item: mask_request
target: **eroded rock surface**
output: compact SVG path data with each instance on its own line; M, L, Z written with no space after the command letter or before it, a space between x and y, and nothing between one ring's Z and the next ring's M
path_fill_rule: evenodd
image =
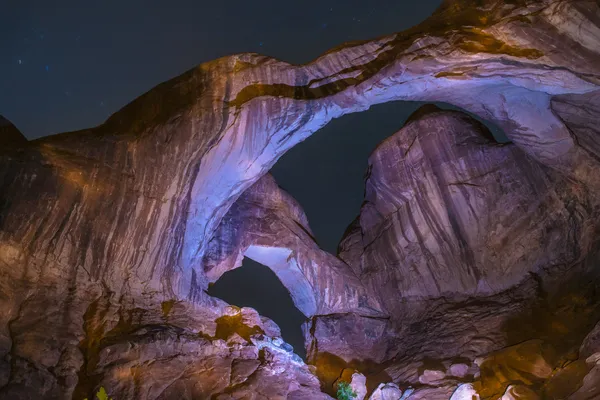
M298 309L307 316L354 312L362 315L375 316L385 315L376 299L369 295L356 275L346 264L334 256L320 249L312 236L306 217L302 209L293 198L279 188L271 175L267 174L242 194L224 217L219 227L208 245L203 262L205 274L211 283L217 280L223 273L240 266L244 255L271 268L288 289Z
M588 371L572 398L586 398L594 389L596 367L574 354L598 319L597 288L598 154L596 106L600 87L600 12L596 1L459 1L448 1L426 22L406 32L336 48L309 64L296 66L255 54L240 54L206 63L151 90L95 128L24 142L11 126L0 142L0 398L22 399L90 397L103 384L116 399L186 398L208 396L223 398L322 398L313 370L326 391L342 369L351 367L365 374L369 391L385 381L415 387L407 399L448 399L459 385L470 381L478 392L487 378L498 398L507 392L501 376L483 376L487 358L520 343L538 340L526 359L539 360L538 348L553 349L547 363L556 373L541 376L528 390L549 394L562 369L568 378ZM463 115L417 115L404 131L415 143L394 135L369 178L368 202L340 248L346 264L318 250L297 207L275 191L263 200L278 203L274 213L265 211L266 221L244 220L243 231L228 224L242 214L231 206L265 174L283 153L332 119L390 100L446 101L500 125L514 144L500 147ZM241 254L270 263L309 320L305 327L309 355L316 368L308 368L276 349L278 341L267 320L248 324L228 312L225 304L204 293L209 283L238 263ZM446 370L444 379L419 383L424 370ZM446 372L457 362L468 366L463 378Z
M371 395L368 400L399 400L402 396L402 392L395 383L391 383L385 384L381 383L377 388Z
M387 343L387 350L375 360L394 382L405 382L416 386L445 388L466 381L478 382L474 389L484 398L502 396L512 382L527 382L527 391L535 390L552 398L563 398L578 388L575 383L564 393L557 388L569 386L564 382L581 382L587 371L577 359L577 348L598 319L598 195L589 185L598 176L591 176L584 182L572 179L530 157L513 144L496 144L486 128L463 113L426 106L416 112L404 128L381 144L370 157L365 200L359 217L350 227L340 246L340 257L350 264L366 286L370 287L390 314L389 326L396 335L377 339ZM328 348L326 338L318 350L332 352L345 360L362 359L360 355L334 344ZM339 332L352 333L339 319ZM329 332L336 331L335 323L330 323ZM319 332L315 331L315 341L319 341ZM519 348L509 347L520 342Z

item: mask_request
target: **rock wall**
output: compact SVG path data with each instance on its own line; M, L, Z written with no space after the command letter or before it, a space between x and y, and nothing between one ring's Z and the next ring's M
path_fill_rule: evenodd
M474 120L459 112L437 110L431 106L419 110L403 129L378 146L370 157L365 199L358 221L342 241L340 255L363 279L377 288L383 302L392 303L400 298L422 298L463 295L491 295L516 285L531 274L541 274L548 266L577 264L587 256L597 240L598 198L587 186L537 162L513 144L496 144L486 128Z
M326 337L332 332L346 332L346 341L361 332L349 329L345 315L325 323L316 318L314 323L329 326L323 333L316 328L313 340L319 346L312 356L318 367L321 360L327 365L332 353L359 370L366 361L375 362L380 368L374 371L374 385L379 377L443 393L465 379L477 382L475 389L484 399L500 397L511 383L527 381L527 389L547 398L564 398L575 390L587 372L582 355L578 378L568 374L571 383L554 384L562 366L577 359L577 347L599 318L598 216L600 198L587 182L577 181L536 161L513 144L497 144L484 126L463 113L426 106L417 111L402 129L377 147L370 157L365 198L359 217L350 226L340 244L339 256L353 268L363 282L380 300L390 315L387 330L395 334L373 338L385 351L369 358ZM541 358L548 367L532 381L522 378ZM462 375L456 376L453 365L464 365ZM559 387L567 391L560 396L555 394ZM506 378L504 369L516 370Z
M189 351L221 351L212 328L229 312L226 305L204 293L209 282L237 264L240 253L270 263L288 287L300 283L292 295L310 320L305 328L309 350L323 383L353 360L369 375L435 390L437 386L419 382L425 367L418 367L429 353L421 344L448 351L441 358L464 352L442 340L448 328L471 356L500 349L513 341L499 326L515 315L526 315L531 310L550 310L540 323L555 326L550 316L561 310L594 309L594 266L598 149L595 138L599 84L599 8L596 1L447 1L428 21L406 32L336 48L308 64L296 66L255 54L236 55L206 63L152 89L95 128L43 138L26 144L13 128L0 130L0 398L76 398L92 395L100 382L115 387L115 398L154 398L175 396L174 392L151 392L138 376L113 375L101 352L116 343L151 353L166 347L176 357ZM251 220L234 236L225 216L243 216L233 205L287 150L336 117L391 100L445 101L464 108L501 126L515 145L483 151L492 158L478 162L474 142L459 150L456 141L428 144L417 165L430 170L424 180L437 187L409 189L414 197L426 193L439 205L472 206L473 210L453 210L454 221L441 209L421 211L419 227L430 231L422 249L411 248L412 239L387 235L390 250L359 256L362 238L355 234L342 245L349 266L318 250L294 206L273 213L270 227ZM523 177L498 174L474 179L491 185L490 176L500 179L502 202L519 201L520 212L512 215L471 185L440 185L434 179L475 178L467 169L441 170L441 157L461 157L482 173L497 165ZM180 398L229 392L233 380L195 391L182 382L170 386ZM288 375L285 368L275 368L273 388L288 381L290 397L304 372ZM533 232L538 248L519 254L515 232ZM375 284L387 276L397 284L398 300L383 298ZM271 241L259 238L263 232L280 235L276 247L283 250L265 257L261 250ZM472 315L480 315L485 332L460 335ZM167 321L163 311L174 303L192 311ZM594 314L590 313L568 338L581 341ZM412 271L390 267L404 254L411 259ZM372 223L366 237L382 227L375 214L364 218ZM374 199L371 213L385 212L390 205ZM496 240L487 228L505 235L507 243L482 243ZM439 388L452 393L457 382L444 381ZM231 356L233 360L270 360L259 356ZM481 216L484 205L494 208L494 217ZM575 296L572 288L583 282L588 289ZM400 178L390 177L398 184L412 183L410 176ZM425 143L437 133L420 132ZM407 294L421 303L403 302ZM504 225L495 227L492 218L500 218ZM294 218L301 226L280 222ZM371 261L384 262L380 272ZM406 150L390 150L393 158ZM212 343L196 338L202 332ZM533 339L539 328L524 336ZM257 383L248 390L259 393Z

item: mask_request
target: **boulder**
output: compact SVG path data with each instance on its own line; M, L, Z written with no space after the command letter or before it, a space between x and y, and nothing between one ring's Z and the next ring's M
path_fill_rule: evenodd
M381 383L373 392L369 398L369 400L400 400L403 394L397 385L393 383L385 383L387 384Z

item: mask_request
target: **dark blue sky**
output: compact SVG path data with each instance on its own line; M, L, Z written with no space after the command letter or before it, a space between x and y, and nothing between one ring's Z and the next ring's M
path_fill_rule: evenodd
M296 64L309 62L330 48L347 41L366 39L404 30L422 21L437 8L442 0L235 0L231 1L173 0L60 0L56 1L0 0L0 113L13 122L29 139L98 125L124 105L156 85L206 61L238 52L257 52ZM376 106L371 110L337 119L283 156L272 171L279 184L291 193L304 207L319 244L333 253L346 227L358 213L363 199L363 177L369 154L377 144L400 128L409 114L419 106L415 103L394 103ZM215 289L215 294L239 306L252 305L265 315L273 317L285 330L297 329L286 338L297 348L302 347L299 326L303 316L286 308L286 303L248 292L249 302L238 296L246 288L269 286L278 294L277 282L272 273L245 263L244 269L236 270ZM280 306L272 313L268 307L274 303Z
M1 0L0 9L0 113L16 124L27 137L32 138L97 125L130 101L159 83L171 78L203 62L238 52L258 52L294 63L305 63L344 41L364 39L403 30L425 19L439 4L441 0L301 0L235 0L231 1L175 0L110 0L106 1L72 0L47 1L33 0Z

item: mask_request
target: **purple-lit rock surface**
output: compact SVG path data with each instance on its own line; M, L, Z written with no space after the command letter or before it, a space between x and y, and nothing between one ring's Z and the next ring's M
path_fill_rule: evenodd
M340 256L357 272L364 282L370 283L392 312L400 298L420 299L462 295L476 296L493 295L518 284L532 274L540 275L547 266L559 264L572 265L589 253L595 244L597 211L594 197L584 185L540 164L513 144L496 144L485 127L463 113L439 110L432 106L425 106L418 111L403 129L379 145L370 157L365 200L357 225L350 229L350 238L342 241Z
M320 249L313 238L305 215L299 204L288 194L279 188L271 175L267 174L242 194L224 217L208 245L203 262L204 272L210 282L216 281L223 273L240 266L244 255L271 268L288 289L297 308L307 316L354 312L362 315L375 316L383 314L376 299L367 292L352 269L345 263L334 256Z
M0 399L78 399L92 396L101 385L116 399L267 398L320 399L346 367L366 375L369 394L382 383L395 383L408 399L448 399L464 383L484 399L531 392L542 398L594 398L599 368L592 357L578 354L581 345L598 320L598 239L600 44L600 13L597 1L448 0L432 17L411 30L370 41L346 44L305 65L297 66L255 54L234 55L206 63L152 89L95 128L26 142L10 123L0 122ZM317 249L300 207L265 175L280 156L334 118L391 100L443 101L459 106L501 127L513 144L497 145L483 128L461 113L423 109L398 133L385 142L371 156L366 203L340 246L340 260ZM304 329L311 368L284 350L273 323L247 310L239 312L205 293L209 283L237 265L244 254L273 268L308 319ZM449 372L453 364L466 364L466 375L458 378ZM426 371L443 371L436 381Z
M313 341L319 343L319 351L331 353L354 365L369 361L381 367L372 371L373 377L428 388L428 396L434 396L432 386L442 394L462 381L472 381L484 399L501 396L513 380L527 380L533 385L547 385L538 395L555 393L559 378L551 374L576 359L579 345L598 319L598 197L588 184L598 178L592 176L585 182L578 181L540 163L513 144L497 144L484 126L461 112L441 110L433 106L424 106L411 117L404 128L379 145L370 157L365 200L359 217L352 223L340 245L340 257L348 263L389 313L385 335L377 338L378 345L386 350L367 359L352 350L357 346L343 347L339 343L360 338L359 330L353 331L343 316L332 316L325 331L313 330ZM570 367L564 373L573 382L581 382L587 369ZM338 332L345 338L334 342L324 333ZM543 373L531 371L543 365L547 365ZM315 352L312 356L318 362L320 355ZM423 396L418 388L413 396ZM529 343L516 348L510 345Z

